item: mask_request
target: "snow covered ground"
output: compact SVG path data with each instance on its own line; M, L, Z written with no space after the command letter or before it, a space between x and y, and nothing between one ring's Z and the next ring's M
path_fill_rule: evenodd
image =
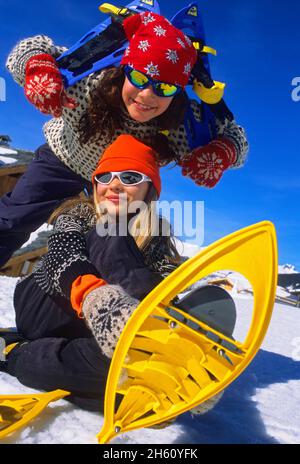
M188 413L180 416L172 426L161 430L142 429L121 435L111 442L115 444L211 444L219 443L254 444L265 444L272 443L291 444L300 443L300 336L299 332L300 322L300 308L276 303L268 333L259 352L253 362L239 378L227 388L223 397L214 409L205 415L192 418ZM53 444L97 444L96 435L102 427L103 417L99 414L84 411L63 400L49 405L38 418L33 421L25 428L0 443ZM233 336L242 341L246 334L251 318L253 300L249 293L240 293L241 290L249 288L249 283L240 275L224 271L213 277L227 277L234 285L232 293L237 306L238 318ZM12 300L17 279L8 277L0 276L0 327L15 326L14 312ZM18 380L0 371L0 394L16 394L37 392L20 384ZM176 245L180 254L191 257L199 251L197 245L177 241ZM38 233L49 228L46 224L32 234L24 246L36 239ZM289 265L280 266L280 272L295 272L294 267ZM283 296L288 296L287 292L278 287L277 294Z
M7 164L12 164L18 161L15 158L0 156L0 163Z
M12 154L18 154L17 151L12 149L1 146L0 147L0 154L5 154L3 155Z
M300 321L300 308L280 304L276 304L268 333L259 353L245 372L228 388L219 404L210 412L203 416L193 418L187 413L178 418L175 424L163 430L155 430L145 429L132 432L117 437L112 443L125 444L163 444L244 443L279 443L283 444L300 443L300 337L299 333ZM62 400L48 406L44 412L24 429L3 441L5 443L23 443L56 444L78 443L97 444L96 435L100 430L103 420L101 415L84 411ZM7 277L0 277L0 327L14 326L14 314L12 300L16 279ZM238 307L239 321L237 331L240 336L248 323L252 305L251 297L246 295L235 296ZM22 385L14 378L0 371L0 394L8 394L29 393L34 391Z
M11 164L16 162L18 161L14 158L13 158L6 156L1 156L2 155L11 155L16 154L18 153L14 150L0 146L0 159L0 164Z

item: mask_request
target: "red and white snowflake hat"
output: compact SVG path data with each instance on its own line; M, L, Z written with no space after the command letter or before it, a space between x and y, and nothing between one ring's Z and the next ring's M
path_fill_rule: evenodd
M197 53L191 41L183 32L176 28L163 16L153 13L144 13L131 16L124 21L123 25L129 44L121 61L121 65L128 65L135 69L148 75L152 78L160 81L178 85L184 88L188 83L190 75L197 58Z

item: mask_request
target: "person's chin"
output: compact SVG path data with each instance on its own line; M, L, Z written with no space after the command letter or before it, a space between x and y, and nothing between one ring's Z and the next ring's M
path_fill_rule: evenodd
M147 122L154 118L155 116L155 112L153 111L146 113L140 112L134 109L133 109L129 111L129 113L132 118L138 122L142 123Z

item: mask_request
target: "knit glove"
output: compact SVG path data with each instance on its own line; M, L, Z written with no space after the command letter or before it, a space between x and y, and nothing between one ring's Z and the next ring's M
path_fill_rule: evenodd
M126 323L139 304L139 300L129 296L121 286L117 285L105 285L90 292L83 301L82 312L88 326L91 330L100 348L105 355L110 358L113 356L113 352Z
M25 70L25 87L24 87L26 98L44 114L51 114L55 117L61 117L63 106L72 109L78 105L75 100L67 96L63 84L63 80L59 70L56 64L56 60L49 54L41 54L31 57L27 62Z
M83 275L80 275L73 281L71 289L70 300L73 309L76 311L79 318L84 318L82 309L84 301L88 294L95 289L107 284L104 280L92 274L87 274Z
M235 145L227 139L223 138L210 142L208 145L194 149L191 155L178 162L182 169L183 176L190 177L198 185L210 188L214 187L220 180L225 170L235 163L237 155Z

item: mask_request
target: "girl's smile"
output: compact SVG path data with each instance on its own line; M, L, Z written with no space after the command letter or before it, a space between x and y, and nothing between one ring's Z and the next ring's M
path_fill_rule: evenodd
M131 98L129 99L130 103L135 105L137 110L140 111L150 111L158 109L156 108L158 107L146 105L139 101L135 100Z

